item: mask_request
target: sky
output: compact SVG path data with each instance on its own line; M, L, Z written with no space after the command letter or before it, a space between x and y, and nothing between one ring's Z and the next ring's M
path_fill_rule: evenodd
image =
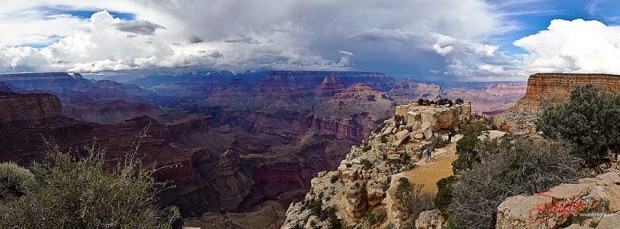
M431 81L524 81L531 74L539 72L620 73L620 1L610 0L322 0L187 0L183 1L163 0L32 0L0 0L0 73L15 72L66 71L88 74L103 74L121 71L143 71L161 68L189 68L196 67L237 72L259 70L346 70L383 72L395 77L408 77Z

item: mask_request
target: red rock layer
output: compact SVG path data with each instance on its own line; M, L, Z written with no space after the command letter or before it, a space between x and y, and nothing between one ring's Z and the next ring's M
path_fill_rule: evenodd
M528 80L526 93L524 97L517 103L513 109L528 110L538 111L542 108L542 104L546 102L554 103L555 102L567 99L573 90L580 86L591 84L599 86L613 93L617 93L620 92L620 76L616 75L600 74L579 74L557 73L539 73L531 76Z

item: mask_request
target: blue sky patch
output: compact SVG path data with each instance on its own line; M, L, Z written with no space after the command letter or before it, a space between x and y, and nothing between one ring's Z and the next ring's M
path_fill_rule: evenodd
M45 8L40 10L46 12L46 14L51 15L58 15L60 14L71 15L71 16L83 19L88 19L95 13L104 10L104 9L81 10L64 9L54 8ZM107 11L115 18L119 18L123 20L133 20L135 19L135 15L131 13L118 12L114 11Z

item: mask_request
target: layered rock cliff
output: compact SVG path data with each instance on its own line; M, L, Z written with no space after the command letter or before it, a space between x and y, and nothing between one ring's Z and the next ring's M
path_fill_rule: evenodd
M523 98L511 109L521 111L540 111L543 107L544 103L548 102L552 104L563 101L569 98L570 93L579 86L584 86L588 84L592 84L614 93L620 92L620 75L596 74L579 74L557 73L538 73L529 77L526 92Z
M29 94L7 93L0 93L0 161L11 161L26 166L32 162L44 160L48 147L55 145L64 151L73 148L72 152L81 153L84 148L95 143L106 148L106 157L112 159L121 158L131 149L131 144L140 131L148 127L147 137L143 139L138 155L147 164L155 163L159 166L171 166L158 171L157 176L161 181L170 181L176 188L167 189L162 195L162 204L173 204L179 206L184 215L198 214L207 211L230 211L238 209L242 201L250 192L253 183L250 171L240 169L242 165L239 154L231 150L227 150L214 144L212 149L200 148L182 148L183 142L175 144L179 139L173 133L186 133L186 137L195 136L200 130L211 133L192 119L179 123L171 127L158 123L155 119L143 116L108 125L104 125L79 121L62 116L60 98L49 94L33 93Z
M543 109L545 105L551 105L566 101L569 97L571 92L578 87L590 84L598 86L613 93L620 93L620 76L616 75L598 74L548 73L539 73L531 76L528 80L526 94L516 104L504 113L497 116L494 119L495 124L501 129L517 135L534 135L536 131L535 122L539 114Z
M387 120L380 126L359 146L353 146L348 154L335 171L321 172L312 180L310 190L303 200L292 204L287 211L287 217L283 228L329 228L341 225L345 227L366 228L405 228L412 225L413 221L408 214L399 210L401 204L394 193L399 181L393 179L394 176L413 167L415 162L419 160L419 147L426 142L423 133L428 134L428 138L443 130L449 129L469 118L470 104L449 107L420 106L416 104L397 106L394 118Z
M57 117L61 115L61 105L60 101L57 97L50 94L21 94L0 92L0 116L0 122L5 123L18 121L35 120L42 120Z

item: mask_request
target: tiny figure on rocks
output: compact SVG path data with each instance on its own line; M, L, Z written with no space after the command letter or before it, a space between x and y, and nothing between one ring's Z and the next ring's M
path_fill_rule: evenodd
M431 151L430 147L427 147L425 150L425 162L427 163L431 162Z

